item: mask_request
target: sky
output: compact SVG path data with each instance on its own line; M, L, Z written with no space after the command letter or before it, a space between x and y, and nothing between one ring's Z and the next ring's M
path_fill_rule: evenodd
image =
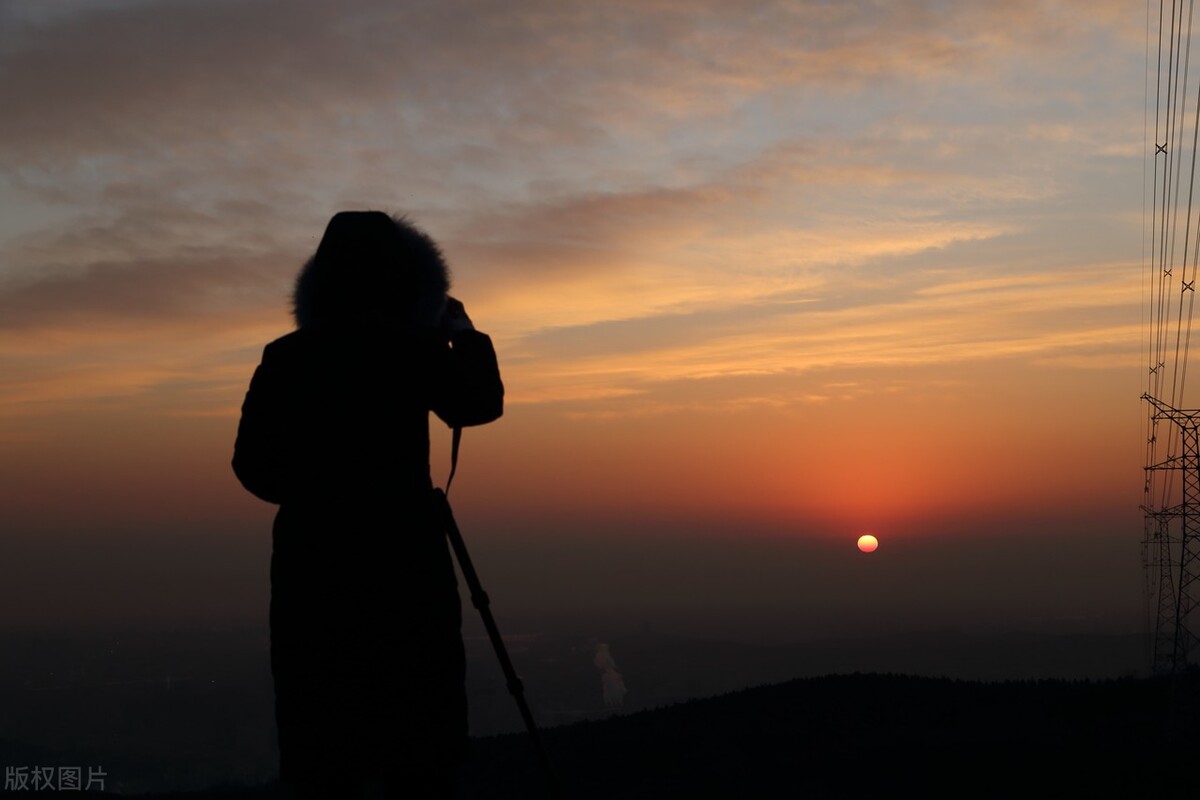
M1141 567L1143 264L1147 6L1133 2L688 2L180 0L0 0L0 540L0 626L265 622L271 508L242 490L228 467L241 401L264 344L292 329L287 298L296 273L336 210L376 208L407 215L439 241L453 270L454 294L496 345L507 390L505 418L466 433L453 503L495 607L521 626L639 624L696 635L790 638L929 630L1139 631L1144 622ZM450 437L437 430L434 481L444 476ZM881 540L869 557L853 547L864 531Z

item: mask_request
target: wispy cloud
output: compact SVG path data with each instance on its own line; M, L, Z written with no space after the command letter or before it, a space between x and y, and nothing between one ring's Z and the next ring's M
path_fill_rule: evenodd
M408 211L444 243L472 312L501 342L515 399L628 397L655 383L792 372L833 364L892 364L1022 355L1043 358L1065 349L1124 348L1125 265L1099 255L1122 231L1113 223L1098 241L1056 239L1102 169L1135 161L1137 130L1119 104L1141 85L1122 72L1140 56L1140 16L1118 1L1077 6L1040 3L555 3L219 2L5 7L0 70L18 78L0 83L7 123L0 128L0 200L21 211L0 224L0 316L14 397L69 381L109 392L120 379L89 380L73 365L158 359L146 341L205 342L197 361L222 375L234 359L252 359L258 336L286 327L286 291L329 214L346 205ZM113 373L140 387L171 378L150 370ZM1126 209L1100 210L1127 225ZM1068 264L1057 253L1079 248Z
M45 618L101 614L112 588L54 574L62 546L104 559L122 551L87 546L142 529L176 548L182 531L263 531L270 511L240 490L228 467L239 404L264 343L289 330L288 290L332 213L350 207L408 213L443 245L472 318L496 340L507 390L505 419L471 437L461 510L480 520L483 540L514 520L535 539L576 552L584 530L596 535L585 573L616 536L650 542L667 530L690 566L725 565L693 558L697 531L746 555L746 576L810 560L812 539L885 523L912 541L938 533L984 565L1013 533L1069 523L1056 557L1077 563L1076 534L1136 537L1136 431L1122 438L1138 395L1145 6L1125 0L842 0L405 0L2 0L0 14L0 501L18 562L50 564L30 585L63 598ZM676 574L620 578L649 603ZM746 548L763 530L790 546ZM982 530L1000 532L981 554L973 542ZM864 578L833 569L842 586Z

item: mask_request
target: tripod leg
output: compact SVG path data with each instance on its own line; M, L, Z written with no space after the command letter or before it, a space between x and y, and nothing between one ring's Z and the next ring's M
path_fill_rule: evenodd
M551 797L557 798L561 797L556 777L543 746L532 714L524 695L524 687L512 664L490 609L490 601L477 576L445 493L440 489L434 489L434 496L442 517L444 526L470 594L472 603L479 612L504 674L508 690L516 702L520 713L534 746L549 785Z

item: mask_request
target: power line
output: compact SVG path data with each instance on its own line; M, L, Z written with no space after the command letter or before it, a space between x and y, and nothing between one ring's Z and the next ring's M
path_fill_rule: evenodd
M1200 85L1190 108L1190 55L1193 33L1194 1L1172 0L1169 11L1160 0L1157 24L1153 154L1145 138L1150 130L1149 119L1144 120L1144 143L1149 161L1143 160L1143 316L1146 358L1146 467L1142 553L1146 576L1148 617L1152 617L1151 656L1155 671L1174 671L1185 667L1200 638L1200 615L1193 613L1200 605L1200 410L1185 409L1188 358L1195 315L1195 286L1200 259L1200 219L1192 219L1198 208L1195 187L1200 141ZM1149 115L1151 12L1147 1L1144 114ZM1189 145L1185 133L1190 126L1193 134Z

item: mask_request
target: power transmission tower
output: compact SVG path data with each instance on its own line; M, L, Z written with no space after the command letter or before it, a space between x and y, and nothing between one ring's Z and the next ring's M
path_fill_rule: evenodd
M1200 255L1200 196L1195 192L1200 128L1200 91L1189 75L1194 0L1160 2L1157 24L1151 19L1151 6L1147 3L1145 188L1151 193L1144 197L1143 290L1145 301L1147 384L1143 397L1148 411L1145 471L1143 553L1152 668L1158 673L1183 671L1197 652L1200 635L1200 409L1188 410L1185 391ZM1157 59L1151 61L1153 30L1157 29Z
M1146 517L1146 534L1143 544L1143 556L1146 572L1148 594L1153 610L1152 666L1156 673L1176 672L1184 668L1198 642L1197 629L1200 625L1200 614L1196 614L1200 572L1200 410L1182 411L1168 406L1148 395L1143 395L1152 408L1152 423L1167 421L1176 426L1181 446L1180 454L1147 466L1147 495L1157 485L1171 487L1173 474L1180 474L1178 503L1144 506Z

